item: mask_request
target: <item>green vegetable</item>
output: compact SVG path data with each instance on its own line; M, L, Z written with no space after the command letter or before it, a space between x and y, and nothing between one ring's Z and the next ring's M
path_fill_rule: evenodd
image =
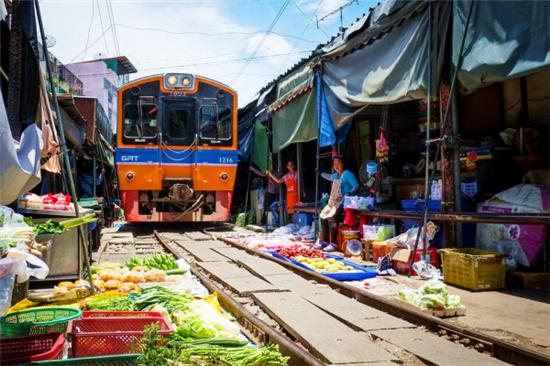
M165 273L168 275L181 275L186 273L187 271L188 270L178 268L178 269L169 270L165 270Z
M142 266L144 265L143 261L140 257L136 256L134 256L124 264L124 265L130 269L132 269L137 266Z
M95 214L92 214L85 216L59 222L65 229L68 229L76 227L85 224L95 222L98 220L95 218Z
M143 336L135 348L143 354L137 361L137 365L144 366L182 365L190 366L287 366L288 358L281 355L277 346L269 344L263 347L255 347L240 341L215 339L189 342L175 342L171 340L167 343L158 333L158 325L154 324L145 328Z
M170 255L163 253L158 253L150 257L145 258L143 261L143 265L148 266L146 267L164 270L169 270L178 269L178 266L174 259Z
M62 233L65 231L65 227L58 222L51 220L46 221L46 222L33 225L35 234L37 235L44 234L57 234Z
M86 306L90 310L101 310L124 311L134 311L134 302L131 298L127 296L105 297L97 297L93 296L88 298L84 301Z
M149 311L156 305L161 305L171 314L174 312L187 310L189 305L193 300L192 296L175 292L161 286L154 286L144 289L134 298L135 304L135 310L145 311Z

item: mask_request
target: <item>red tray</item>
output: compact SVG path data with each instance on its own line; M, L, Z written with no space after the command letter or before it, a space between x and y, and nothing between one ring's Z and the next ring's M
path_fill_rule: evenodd
M162 313L151 311L82 311L82 318L98 318L119 317L163 317Z
M28 363L32 361L53 360L61 358L65 343L65 338L63 334L59 333L51 333L31 336L21 337L4 338L0 339L0 346L1 354L0 358L2 366L3 365Z
M147 325L158 323L159 327L158 333L163 336L168 336L173 330L167 321L162 317L119 317L97 318L91 318L72 319L68 326L68 335L71 340L72 350L72 357L88 357L108 355L127 354L133 351L131 345L142 336L143 330Z

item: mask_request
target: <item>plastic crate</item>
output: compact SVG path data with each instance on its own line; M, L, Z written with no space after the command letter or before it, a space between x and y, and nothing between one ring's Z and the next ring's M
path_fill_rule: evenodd
M73 319L80 318L82 314L80 310L72 308L54 307L25 310L8 314L0 318L0 326L2 337L12 337L43 334L54 332L66 333L68 322Z
M331 254L326 253L326 258L332 258L345 264L356 269L353 271L349 271L332 273L328 272L321 272L320 274L338 281L358 281L376 277L377 275L376 270L371 270L367 268L346 260L341 257ZM313 269L306 265L295 260L291 260L291 262L298 266L309 270L314 271Z
M86 366L133 366L137 364L137 360L142 354L130 354L107 356L88 357L76 358L71 358L62 360L42 361L36 362L32 362L31 365L65 366L71 365Z
M422 212L424 208L425 201L421 199L406 199L401 201L403 209L410 212ZM428 200L428 212L440 212L442 208L441 200Z
M159 323L159 328L158 333L163 336L167 336L172 332L172 328L163 317L111 317L107 318L84 318L70 321L68 333L71 341L72 351L72 357L90 357L104 355L115 355L132 353L131 346L137 340L141 338L144 328L150 324Z
M119 317L164 317L160 312L148 311L101 311L83 311L82 318L98 318Z
M473 248L466 248L462 249L444 249L440 250L444 278L444 282L475 291L504 289L505 285L505 278L506 272L505 261L506 255L499 253Z
M20 364L24 364L32 361L49 360L53 360L62 357L65 343L64 335L60 333L51 333L32 336L5 338L0 339L1 361L1 365Z

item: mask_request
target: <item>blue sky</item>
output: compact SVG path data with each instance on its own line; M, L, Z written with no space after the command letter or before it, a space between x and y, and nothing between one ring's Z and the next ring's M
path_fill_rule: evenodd
M261 87L306 55L320 43L324 42L337 33L340 26L340 15L336 14L316 24L315 17L322 18L350 0L174 0L71 0L41 0L46 33L55 38L56 43L50 50L64 63L68 63L90 59L100 53L108 56L127 55L139 71L132 78L167 72L188 72L203 75L226 83L239 92L239 105L243 106L250 101ZM347 26L376 4L377 0L358 0L343 9L343 25ZM266 32L280 10L286 4L284 11L270 33Z

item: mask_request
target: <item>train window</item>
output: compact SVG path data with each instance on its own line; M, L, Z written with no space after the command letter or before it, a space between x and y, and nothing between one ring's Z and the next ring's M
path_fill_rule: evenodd
M144 101L140 99L137 104L126 104L124 108L124 137L134 139L138 142L141 139L149 139L157 137L157 129L158 125L157 120L158 108L156 104Z
M192 143L195 134L194 127L196 119L194 117L194 103L190 101L171 101L164 104L165 111L164 118L164 126L163 128L167 133L168 142L182 145L186 145Z
M231 109L226 107L220 107L216 104L205 105L200 108L200 135L201 139L210 140L227 140L231 139Z

